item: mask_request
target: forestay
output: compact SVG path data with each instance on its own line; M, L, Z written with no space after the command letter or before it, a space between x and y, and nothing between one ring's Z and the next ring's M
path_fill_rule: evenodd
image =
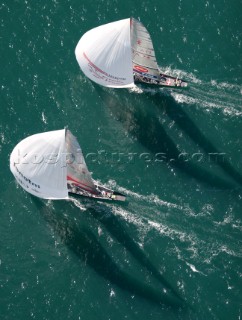
M130 87L134 85L132 59L131 53L130 30L130 19L126 19L103 25L93 29L85 33L77 44L75 51L76 58L84 74L92 80L101 85L108 87L115 87L119 88L126 87Z
M10 157L10 168L18 183L28 192L38 197L48 199L64 199L68 198L68 194L66 177L67 175L66 160L65 129L62 130L52 131L33 135L21 141L14 149Z
M94 184L90 173L89 172L87 167L79 144L77 140L72 134L69 130L66 130L66 139L67 161L67 182L70 182L75 184L79 186L83 189L91 193L97 194L98 193Z
M159 76L159 72L157 63L154 50L152 41L150 35L147 30L142 23L131 17L131 35L132 57L133 67L134 71L140 73L144 76L157 79Z

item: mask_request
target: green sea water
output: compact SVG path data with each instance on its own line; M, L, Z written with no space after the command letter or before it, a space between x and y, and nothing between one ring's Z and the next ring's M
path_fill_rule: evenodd
M0 4L1 77L0 90L0 158L1 162L0 235L0 319L79 319L83 320L160 319L242 319L242 253L241 249L242 169L242 39L241 0L190 1L186 0L160 1L116 1L54 0L32 1L2 0ZM71 201L45 201L33 197L17 185L9 169L9 156L15 145L27 136L41 132L61 129L67 125L80 142L89 169L99 182L127 194L128 200L125 204L93 201L83 198L76 198ZM139 18L151 33L158 63L165 72L189 81L189 89L183 91L138 86L134 89L109 89L98 86L84 76L75 60L74 49L79 39L88 30L102 24L130 17Z

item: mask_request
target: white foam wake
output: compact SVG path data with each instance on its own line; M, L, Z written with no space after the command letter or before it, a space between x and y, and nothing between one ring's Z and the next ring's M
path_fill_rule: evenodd
M82 211L86 211L87 209L88 208L83 205L76 199L72 197L69 197L69 201L70 201L77 207Z
M113 180L109 180L106 186L113 189L116 188L118 191L136 199L138 199L148 203L149 204L154 203L158 206L171 208L175 208L181 210L185 209L184 207L178 204L173 203L165 201L161 199L156 195L152 193L153 194L147 195L143 195L127 189L123 187L117 185L117 183Z
M230 83L226 81L219 81L211 78L209 81L199 79L194 73L189 73L182 70L173 69L169 66L167 66L162 69L164 73L168 74L172 76L181 78L189 82L188 90L183 90L155 87L143 87L135 86L129 90L132 92L140 94L145 93L155 94L162 91L162 95L171 96L178 103L190 105L198 105L208 110L219 109L227 116L242 116L242 102L241 98L242 92L242 86L234 83Z

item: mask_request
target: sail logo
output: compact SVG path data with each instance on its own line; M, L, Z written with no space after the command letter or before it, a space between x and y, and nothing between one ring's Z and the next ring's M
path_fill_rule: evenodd
M19 177L18 179L19 183L24 185L24 184L23 180L21 180L22 177L22 179L26 180L25 181L25 182L30 184L30 185L40 189L41 188L40 185L33 182L23 174L22 173L18 168L14 162L14 166L16 170L19 175L21 178L20 179Z
M143 73L147 73L148 71L149 70L141 66L135 66L133 67L134 71L135 71Z
M83 57L87 60L89 68L89 70L95 77L103 80L104 81L112 83L117 85L118 84L123 84L123 80L124 81L127 79L123 77L119 77L111 75L111 74L104 71L95 65L88 57L84 51L83 53Z

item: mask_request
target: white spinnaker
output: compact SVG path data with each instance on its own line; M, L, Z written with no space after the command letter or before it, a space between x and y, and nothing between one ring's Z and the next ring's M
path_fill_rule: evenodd
M66 148L68 156L67 163L67 181L69 181L79 186L83 189L91 193L95 193L96 194L98 193L95 186L90 173L89 172L87 167L79 144L77 140L68 129L66 132Z
M92 80L101 85L108 87L120 88L125 87L130 87L134 86L132 59L130 35L130 18L103 25L93 29L85 33L77 44L75 51L76 58L84 74Z
M20 142L13 150L10 157L10 168L18 183L28 192L38 197L46 199L68 199L67 180L66 156L65 135L65 129L54 131L36 134L28 137Z
M157 63L154 50L152 41L149 33L142 23L135 19L131 17L131 37L132 57L133 67L134 71L141 73L143 75L154 77L159 77L159 72Z

